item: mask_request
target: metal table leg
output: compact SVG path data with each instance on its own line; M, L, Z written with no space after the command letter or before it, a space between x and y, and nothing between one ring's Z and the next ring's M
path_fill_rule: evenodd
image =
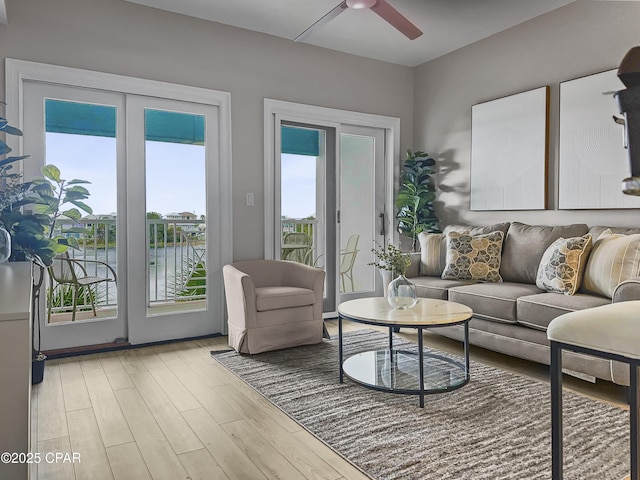
M469 354L470 356L469 341L469 323L468 321L464 323L464 347L465 369L465 377L468 381L470 378L470 359Z
M339 341L339 382L343 384L343 374L344 376L343 367L343 331L342 318L339 314L338 319Z
M418 344L419 378L419 404L422 409L424 406L424 363L423 340L423 331L422 327L418 327Z
M630 379L629 392L630 420L630 451L631 480L640 480L640 475L638 454L639 414L638 410L639 406L638 377L638 365L634 363L629 363L629 375Z

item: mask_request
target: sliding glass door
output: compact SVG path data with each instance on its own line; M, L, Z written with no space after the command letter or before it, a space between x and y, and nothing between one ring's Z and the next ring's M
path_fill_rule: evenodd
M382 294L381 278L376 269L368 264L375 260L371 250L375 245L384 245L386 241L385 198L385 129L348 125L321 125L281 120L277 144L279 148L275 166L276 225L274 243L274 258L296 261L325 269L327 276L325 288L325 312L334 312L337 304L349 299Z

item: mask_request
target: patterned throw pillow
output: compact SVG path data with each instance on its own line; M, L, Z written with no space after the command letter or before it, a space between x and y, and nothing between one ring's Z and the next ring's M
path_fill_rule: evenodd
M447 247L446 266L442 275L442 279L457 279L472 280L497 283L502 281L499 271L504 233L499 230L488 234L476 235L454 232L447 233Z
M617 285L623 281L640 276L640 234L625 235L612 233L610 229L606 229L595 241L584 275L583 291L611 298Z
M536 282L537 287L543 290L571 295L575 294L581 284L583 275L592 246L592 237L590 233L583 236L565 239L560 238L553 242L546 250L543 255L538 268Z
M420 275L433 276L441 277L446 261L446 236L443 234L421 232L418 236L421 254L420 271Z

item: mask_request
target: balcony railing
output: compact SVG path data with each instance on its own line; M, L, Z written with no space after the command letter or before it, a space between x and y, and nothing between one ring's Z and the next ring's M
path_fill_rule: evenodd
M198 301L206 298L206 259L205 240L206 236L204 220L185 220L147 219L147 254L148 306L172 303ZM88 234L68 234L77 238L81 250L69 248L68 253L71 258L78 260L97 260L108 264L117 271L117 221L113 219L82 219L77 222L59 221L57 225L62 231L73 226L80 226L89 230ZM311 253L308 257L310 265L316 263L325 251L317 220L282 219L282 237L287 233L305 233L312 238ZM115 308L117 304L117 290L114 283L104 283L99 286L95 300L97 308ZM69 311L71 307L71 299L60 294L52 307L52 314ZM87 275L102 277L107 276L107 269L104 265L86 262ZM80 298L78 310L90 308L90 302L85 291L85 298Z
M148 306L170 303L202 300L206 298L206 289L205 220L183 220L147 219L147 254ZM108 264L117 271L116 219L82 219L76 223L62 221L57 224L62 231L72 226L80 226L85 228L91 233L83 234L67 234L76 238L80 246L80 250L69 248L68 253L71 258L78 260L97 260ZM97 307L114 308L117 304L117 289L114 283L105 283L100 285L95 298ZM51 313L68 312L71 306L70 298L65 299L64 295L58 294ZM103 265L87 262L85 266L88 275L103 277L107 275L107 268ZM85 291L85 298L80 298L78 309L89 308L90 302ZM59 287L54 284L54 289Z

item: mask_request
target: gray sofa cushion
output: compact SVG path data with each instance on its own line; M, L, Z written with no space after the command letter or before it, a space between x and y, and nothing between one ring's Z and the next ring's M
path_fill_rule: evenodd
M410 279L416 286L417 293L418 297L446 300L448 299L448 288L466 285L470 285L474 283L473 281L461 280L445 280L438 277L428 277L423 276L419 277L415 277Z
M517 322L528 327L545 331L551 321L558 316L566 313L607 304L612 301L608 298L585 294L566 295L555 293L543 293L521 297L517 301Z
M487 234L496 231L502 231L506 235L510 225L510 222L505 222L503 223L494 224L486 226L479 226L461 225L455 224L446 226L443 231L445 235L450 232L454 232L465 233L472 235Z
M565 226L533 226L513 221L510 226L504 241L502 253L502 259L500 273L505 282L511 282L535 284L538 267L543 254L548 247L556 240L561 237L567 238L583 236L588 230L587 224L577 224Z
M449 300L466 305L472 309L475 316L490 320L511 323L516 323L517 319L516 312L516 302L519 297L541 293L542 291L532 284L512 283L481 283L472 285L453 287L449 290Z
M615 234L624 234L622 235L639 234L640 232L640 228L615 227L599 226L593 226L589 228L589 233L591 233L594 241L606 230L609 229Z

